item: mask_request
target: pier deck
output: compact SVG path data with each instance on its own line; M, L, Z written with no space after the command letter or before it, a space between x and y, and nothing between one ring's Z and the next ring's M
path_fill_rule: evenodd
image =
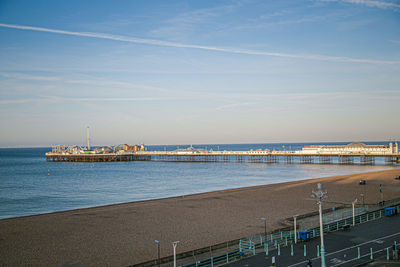
M46 160L50 162L104 162L127 161L159 161L182 162L232 162L255 163L278 163L282 162L286 163L309 164L315 163L318 164L353 164L368 165L375 164L376 159L383 158L386 164L393 164L400 163L400 153L373 153L368 154L352 153L302 153L298 151L275 151L271 152L263 151L218 151L196 152L157 151L137 151L139 152L121 153L91 154L78 154L58 153L50 152L46 153Z

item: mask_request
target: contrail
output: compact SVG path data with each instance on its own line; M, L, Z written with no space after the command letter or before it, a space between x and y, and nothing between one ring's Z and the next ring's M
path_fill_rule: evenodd
M227 48L208 46L195 45L164 41L149 39L135 38L124 36L113 35L101 33L83 32L78 32L30 26L7 24L0 23L0 27L34 31L45 32L68 35L86 37L104 39L126 42L140 44L145 44L159 46L181 48L187 48L221 52L239 54L254 55L278 57L313 60L358 63L379 64L400 64L400 61L391 61L367 59L360 59L345 57L318 55L306 55L296 54L278 53L262 51Z

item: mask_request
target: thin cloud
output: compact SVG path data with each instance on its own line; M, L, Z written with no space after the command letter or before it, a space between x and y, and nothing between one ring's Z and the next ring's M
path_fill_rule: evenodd
M36 99L11 99L7 100L0 100L0 104L4 105L9 104L23 104L28 103L35 102L39 101Z
M87 97L83 98L68 98L64 97L48 96L50 97L36 98L14 99L0 100L0 104L13 104L36 103L40 103L44 102L48 103L67 102L86 102L84 103L91 102L140 102L159 101L176 100L189 99L182 97L137 97L115 98L91 98Z
M0 72L0 76L7 78L17 79L22 80L29 80L49 82L61 82L73 84L89 85L98 86L116 86L125 88L129 88L145 90L151 90L163 92L173 92L173 90L158 87L143 85L134 84L126 82L115 81L87 80L83 80L65 79L60 77L50 76L43 76L31 75L19 73L14 73Z
M19 79L26 80L45 81L59 81L60 79L61 78L55 77L37 76L31 75L27 75L19 73L8 73L0 72L0 76L2 76L6 78Z
M154 38L175 37L179 39L182 36L186 36L189 34L198 34L195 29L200 25L204 28L211 27L215 28L215 20L224 15L226 15L240 7L242 3L236 2L236 3L225 5L220 5L213 7L197 9L191 11L180 13L173 17L162 22L160 27L150 31L148 34ZM216 29L220 29L221 25L217 24L218 25Z
M265 17L261 16L260 18L256 19L250 19L251 23L242 25L234 28L241 30L259 28L272 28L277 26L278 25L290 25L295 24L310 23L327 20L328 16L326 15L324 16L307 16L298 18L294 18L286 19L286 17L290 17L292 16L287 16L282 19Z
M400 4L399 4L395 2L386 1L368 0L324 0L322 1L329 2L340 2L338 1L349 3L362 5L370 7L374 7L382 9L389 9L397 11L400 11Z
M251 103L236 103L234 104L229 104L221 106L214 108L217 110L221 110L230 108L234 108L236 107L249 105Z
M316 93L276 93L254 94L207 94L186 96L166 97L80 97L70 97L48 96L43 95L35 98L4 99L0 100L0 104L14 104L37 103L85 102L83 103L104 102L147 102L170 101L180 101L205 99L222 100L230 99L235 100L235 99L248 100L247 102L242 102L223 105L215 107L214 110L220 110L236 108L244 106L254 105L254 103L261 101L268 101L272 103L277 103L284 100L292 103L296 102L303 104L307 101L314 103L326 103L326 99L342 101L346 99L350 100L356 98L370 99L371 100L381 99L389 101L400 101L400 96L398 92L394 90L373 90L371 91L348 91Z
M0 27L34 31L45 32L67 35L86 37L103 39L119 41L139 44L143 44L168 47L198 49L203 50L239 54L278 57L298 59L317 60L321 61L342 62L356 63L379 64L400 64L400 61L391 61L367 59L360 59L345 57L318 55L309 54L311 55L279 53L262 51L227 48L208 46L195 45L172 42L148 39L135 38L129 37L99 33L83 32L77 32L37 27L17 25L7 24L0 23Z
M399 4L392 2L381 1L367 0L342 0L345 2L364 5L371 7L375 7L383 9L389 9L400 10L400 4Z
M129 102L136 101L134 102L149 101L156 101L175 100L180 98L168 97L128 97L126 98L68 98L62 98L61 100L67 101L80 102Z

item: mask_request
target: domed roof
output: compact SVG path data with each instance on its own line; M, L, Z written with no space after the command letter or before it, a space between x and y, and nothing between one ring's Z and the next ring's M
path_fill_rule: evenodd
M349 147L353 147L351 148L355 147L353 148L357 147L361 147L359 148L363 147L366 147L366 145L362 143L358 142L353 142L355 143L351 143L346 146Z

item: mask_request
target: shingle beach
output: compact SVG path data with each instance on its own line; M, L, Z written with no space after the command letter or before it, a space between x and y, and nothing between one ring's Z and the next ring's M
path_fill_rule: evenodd
M243 188L153 200L128 203L16 218L0 220L0 266L61 266L65 265L84 266L127 266L155 259L157 255L155 240L160 240L162 257L172 254L172 241L180 240L177 251L179 253L258 234L264 231L264 225L260 218L267 217L267 232L283 226L279 222L296 214L303 214L317 211L316 201L310 200L311 193L319 181L328 192L330 201L350 202L364 194L366 203L376 203L380 201L379 185L383 184L383 195L385 200L400 198L400 181L393 178L400 175L400 168L385 171L348 175L325 178ZM361 179L366 180L366 186L358 185ZM327 204L328 208L334 204Z

